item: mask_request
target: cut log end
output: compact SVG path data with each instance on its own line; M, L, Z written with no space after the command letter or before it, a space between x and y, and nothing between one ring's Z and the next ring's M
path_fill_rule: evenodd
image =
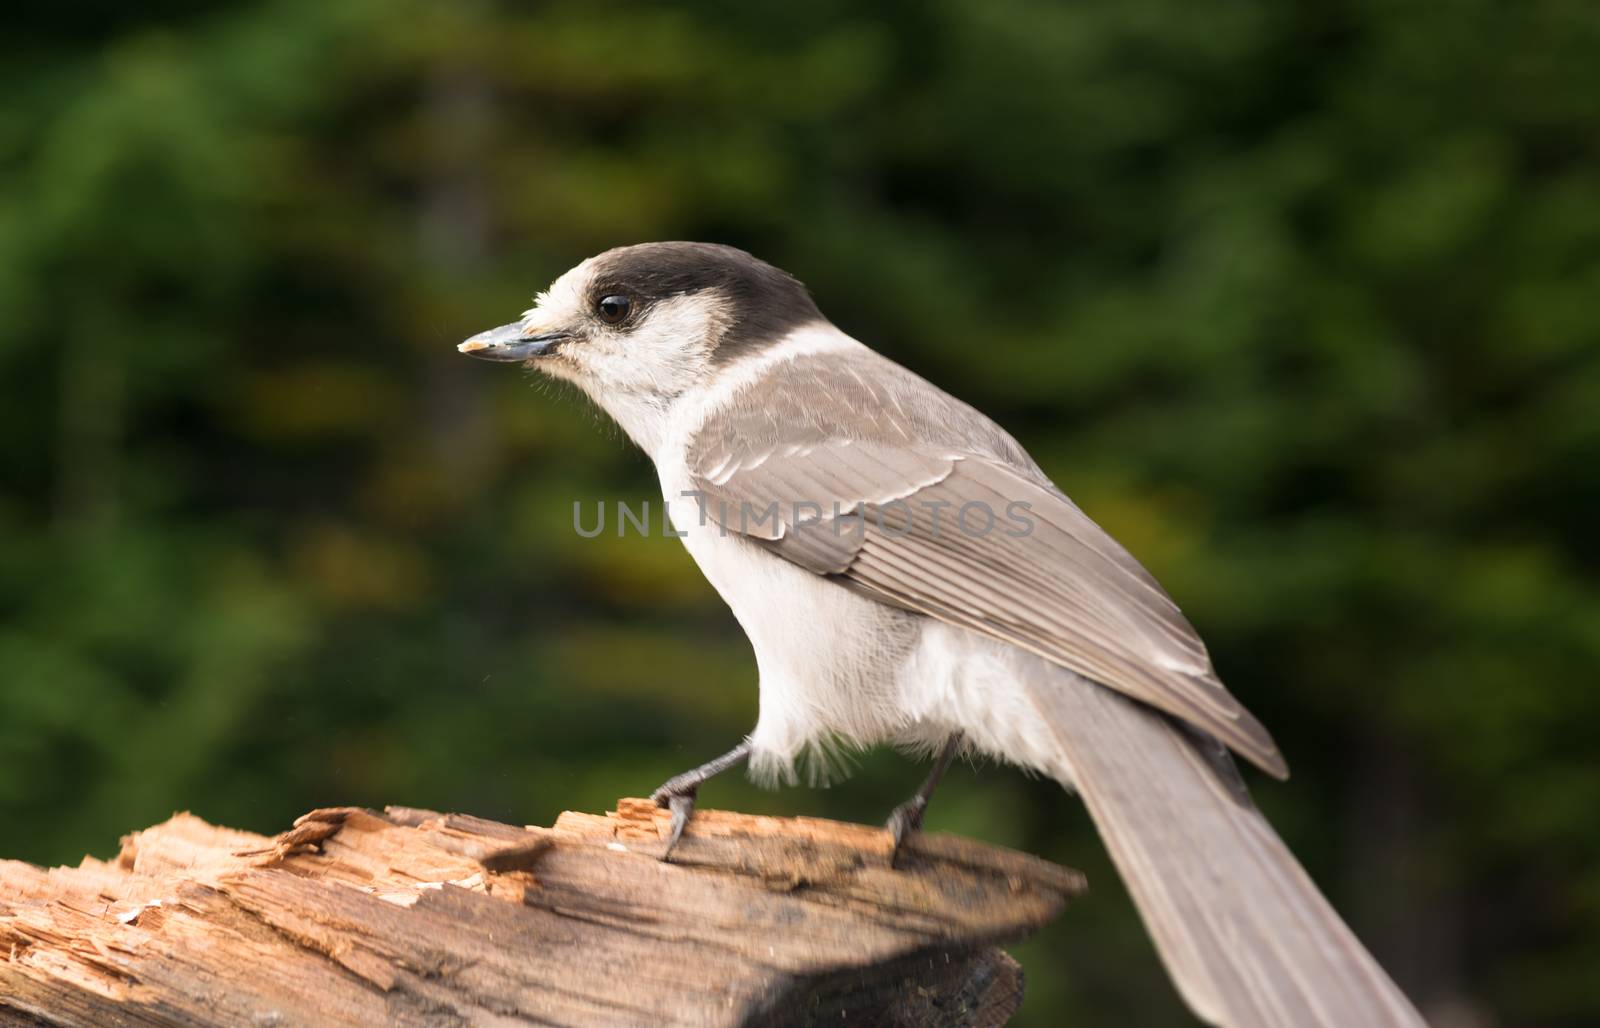
M882 830L824 820L699 811L669 864L659 860L669 819L648 800L626 799L604 816L566 812L552 828L520 828L469 816L403 808L317 810L274 839L222 828L186 814L125 838L118 858L50 870L0 860L0 1024L331 1025L404 1024L788 1024L993 1025L1005 1023L1022 999L1022 970L996 946L1023 938L1053 918L1084 883L1078 874L1030 856L951 836L916 835L891 868L889 836Z

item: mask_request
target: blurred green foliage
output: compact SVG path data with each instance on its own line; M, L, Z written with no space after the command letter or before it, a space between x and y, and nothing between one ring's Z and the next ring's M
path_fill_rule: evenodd
M1600 16L1586 3L1241 3L1225 0L667 6L276 0L144 8L95 0L10 16L0 86L0 855L69 863L178 808L269 833L312 805L405 803L545 823L562 807L598 809L726 748L754 721L754 663L731 620L675 541L574 535L571 502L652 497L648 463L569 394L455 355L456 340L513 317L556 272L607 246L665 237L731 241L801 275L837 323L1000 418L1072 494L1161 576L1206 636L1225 680L1273 728L1296 773L1289 785L1257 784L1258 798L1359 932L1439 1024L1579 1025L1600 1019L1600 689L1600 312ZM1031 1024L1184 1021L1083 814L1051 785L989 767L958 774L931 811L931 827L972 833L1084 867L1098 891L1022 952ZM842 787L767 794L731 778L706 788L707 803L880 820L923 770L891 754L870 754Z

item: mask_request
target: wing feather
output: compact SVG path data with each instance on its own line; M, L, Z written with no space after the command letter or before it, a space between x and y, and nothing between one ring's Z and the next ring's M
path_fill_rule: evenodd
M1200 637L1154 577L1046 478L1011 438L986 418L893 364L866 351L833 367L812 364L795 368L813 404L801 410L792 393L766 380L754 393L708 419L685 452L691 479L711 501L706 509L727 530L741 533L786 559L874 598L1012 643L1200 728L1272 775L1284 778L1288 769L1267 731L1219 682ZM987 511L981 532L957 516L972 503ZM835 396L833 403L815 404L817 396Z

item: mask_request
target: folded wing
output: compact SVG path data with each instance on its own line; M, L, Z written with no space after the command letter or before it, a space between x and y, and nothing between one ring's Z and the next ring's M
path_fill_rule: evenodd
M1202 641L1168 595L1133 557L1047 481L1002 429L885 360L893 374L814 369L820 384L836 374L832 404L786 413L781 403L753 397L711 417L687 450L688 469L712 519L798 565L875 598L1012 643L1201 728L1270 774L1284 778L1287 767L1267 731L1218 681ZM912 380L920 410L900 402L894 390ZM929 392L951 404L946 412L926 407ZM875 393L851 398L850 385Z

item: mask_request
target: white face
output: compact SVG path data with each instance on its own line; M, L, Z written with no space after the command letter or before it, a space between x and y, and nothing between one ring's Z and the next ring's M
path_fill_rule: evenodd
M459 345L460 351L485 360L516 362L577 385L608 413L646 450L670 436L671 415L679 398L707 386L727 362L771 344L797 328L823 319L799 281L745 252L718 244L662 242L615 248L583 262L556 280L519 322L479 333Z
M596 278L596 259L590 258L564 274L536 298L535 306L525 313L521 322L524 337L553 332L567 333L551 353L528 361L528 366L574 383L615 416L617 406L643 403L666 404L701 381L709 374L712 353L731 320L730 305L720 292L708 290L650 300L620 292L611 295Z

